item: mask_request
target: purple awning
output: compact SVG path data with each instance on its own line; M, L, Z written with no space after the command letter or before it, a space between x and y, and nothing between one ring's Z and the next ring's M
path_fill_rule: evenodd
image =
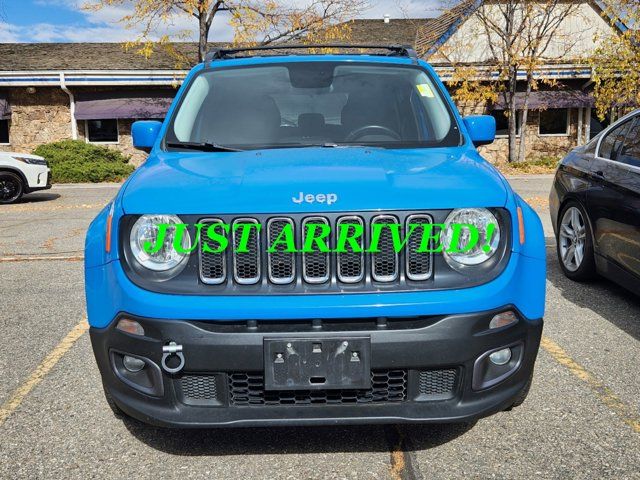
M175 94L176 90L157 90L159 91L99 92L84 92L76 94L76 104L75 119L80 120L125 119L164 119Z
M573 108L594 107L594 99L592 95L578 90L559 90L557 91L535 91L531 92L529 97L528 108L532 110L555 108ZM516 109L522 109L524 105L525 92L516 92ZM492 108L495 110L503 110L507 108L502 94L500 94L497 101Z
M7 98L2 94L0 94L0 120L7 120L11 118L11 107Z

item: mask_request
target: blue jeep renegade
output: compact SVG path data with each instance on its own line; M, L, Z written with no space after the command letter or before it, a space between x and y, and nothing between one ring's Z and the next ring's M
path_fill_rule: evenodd
M133 145L151 154L92 223L87 234L85 264L87 306L93 347L108 401L113 410L155 425L191 427L471 421L521 404L529 389L542 331L545 295L545 245L540 219L491 165L481 158L475 147L494 141L496 123L488 116L461 117L433 69L406 47L378 47L354 53L312 55L290 46L286 56L271 49L217 50L188 74L164 122L141 121L133 124ZM420 251L420 233L406 238L405 248L397 252L391 227L376 238L377 249L366 250L378 225L399 225L403 235L411 225L440 225L443 239L454 222L474 226L483 242L465 251ZM352 235L345 251L290 251L267 246L286 228L294 232L296 247L304 244L311 231L327 225L327 245L335 247L341 225ZM209 236L194 250L200 228L229 225L215 241ZM172 234L186 224L181 249L172 248ZM174 226L160 239L160 225ZM239 233L235 225L256 225ZM153 253L145 245L163 242ZM228 242L233 248L214 248Z

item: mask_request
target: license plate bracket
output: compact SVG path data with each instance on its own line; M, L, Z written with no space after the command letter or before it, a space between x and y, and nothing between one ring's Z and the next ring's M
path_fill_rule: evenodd
M347 338L277 338L264 340L265 390L310 390L367 389L371 387L370 369L370 337L349 337Z

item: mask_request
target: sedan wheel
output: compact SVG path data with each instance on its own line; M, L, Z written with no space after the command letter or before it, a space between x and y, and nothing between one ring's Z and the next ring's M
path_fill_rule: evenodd
M571 271L575 271L579 268L583 261L584 257L586 234L585 221L581 213L577 207L571 207L566 210L561 222L560 229L560 240L559 244L561 257L563 263L566 268Z
M572 202L564 208L558 227L557 246L559 259L564 273L570 278L574 280L589 280L593 275L595 270L591 234L587 220L582 208L576 202Z

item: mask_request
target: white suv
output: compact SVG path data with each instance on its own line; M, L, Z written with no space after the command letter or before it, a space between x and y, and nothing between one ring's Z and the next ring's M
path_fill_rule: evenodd
M15 202L19 200L23 194L46 189L51 188L51 176L47 161L43 158L38 156L27 154L8 152L0 152L0 204L6 204Z

